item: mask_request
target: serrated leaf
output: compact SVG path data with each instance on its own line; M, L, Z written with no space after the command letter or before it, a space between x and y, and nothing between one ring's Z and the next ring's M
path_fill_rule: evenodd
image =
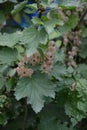
M71 121L74 127L79 121L80 121L84 118L86 117L87 109L87 101L86 103L87 99L87 80L85 79L78 79L76 82L75 90L77 90L73 92L69 92L68 95L68 99L65 106L65 110L67 115L69 115L70 118L71 116Z
M21 37L21 33L17 32L13 33L9 34L7 33L1 34L0 32L0 46L3 46L12 47L19 42L19 37Z
M20 45L21 44L25 44L26 46L27 55L29 56L33 54L37 49L40 43L41 44L46 44L47 42L47 34L45 30L43 29L39 30L33 27L29 28L24 30L22 38L20 39L21 41Z
M74 126L80 121L84 118L85 118L85 116L82 112L77 109L77 102L74 103L76 103L73 107L73 102L72 105L69 101L69 103L66 103L65 108L66 113L70 118L71 116L71 121L73 126ZM74 99L73 98L73 100L74 100ZM75 105L76 105L76 106L75 107Z
M39 74L41 73L35 75L31 78L27 77L23 78L21 78L18 82L17 86L15 90L15 95L17 100L20 100L22 98L27 97L27 102L31 104L33 109L36 113L40 112L40 111L44 105L45 100L44 97L49 97L54 98L55 96L55 86L49 79L47 75L43 74Z

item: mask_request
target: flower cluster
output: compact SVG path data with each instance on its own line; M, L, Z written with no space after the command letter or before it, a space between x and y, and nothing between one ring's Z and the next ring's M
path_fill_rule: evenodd
M49 41L48 46L48 48L44 55L43 61L39 52L40 51L37 51L32 55L30 57L24 56L20 62L19 63L17 69L16 69L19 76L24 77L22 76L27 76L31 77L34 72L35 71L31 68L34 66L38 64L39 65L40 65L41 70L45 73L49 73L53 67L54 52L55 52L57 48L55 42L53 41ZM32 67L30 68L31 67L26 67L27 65L28 64Z
M81 43L81 30L77 30L79 31L72 31L68 33L64 36L64 38L63 42L65 47L65 51L67 51L67 47L69 44L70 48L68 51L68 61L67 65L70 66L70 65L74 67L77 67L75 60L75 58L77 55L79 51L79 47ZM71 42L71 46L70 44Z
M79 47L81 43L81 36L82 38L81 28L79 27L80 21L79 22L76 26L75 28L74 28L66 34L65 33L65 37L64 35L63 38L64 50L67 55L66 58L67 65L70 66L77 67L76 60L78 55L79 49ZM73 11L68 9L64 9L64 10L60 7L58 7L58 12L61 18L64 22L67 22L70 16L73 15L80 17L82 16L83 11L85 11L85 9L86 5L81 5L83 6L78 7L74 10Z
M32 66L33 66L40 63L41 61L41 57L39 52L37 50L33 55L28 58L29 61Z
M72 11L73 10L65 9L61 8L63 7L58 7L58 11L57 9L59 15L59 19L60 18L65 22L67 22L68 21L70 16L73 15L81 17L83 11L85 11L87 5L83 5L76 8L76 9Z
M69 10L64 11L61 7L58 7L58 13L61 18L64 22L67 22L68 21L70 16L71 16L72 12Z
M54 41L50 41L48 44L48 49L45 55L45 60L43 64L41 65L41 69L44 71L42 72L49 73L53 67L54 59L54 52L55 52L57 48L55 42Z
M31 77L33 73L33 69L29 68L26 68L25 65L28 61L28 57L26 56L24 56L21 61L20 61L16 70L18 74L18 75L22 77L27 76Z

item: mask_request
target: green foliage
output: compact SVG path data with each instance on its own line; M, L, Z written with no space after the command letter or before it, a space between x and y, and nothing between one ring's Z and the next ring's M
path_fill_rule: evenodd
M1 10L0 12L0 24L4 24L2 23L5 22L5 17L3 12Z
M78 7L80 5L80 1L76 0L70 1L72 0L65 0L67 1L61 0L60 4L61 2L61 6L62 5L66 7L66 8L69 7Z
M27 102L31 104L32 106L32 107L36 113L40 111L42 109L43 105L43 104L45 101L44 97L45 98L46 97L50 97L54 98L55 96L55 87L54 89L55 85L49 80L49 77L45 76L47 75L37 73L37 74L33 76L33 77L29 79L28 77L20 79L16 88L15 93L16 99L18 100L22 98L27 96Z
M19 39L17 37L21 35L19 34L16 32L17 33L8 34L6 33L2 34L4 35L0 34L0 46L3 46L12 47L16 44L17 44Z
M40 44L46 44L47 40L47 34L45 30L44 29L40 30L35 29L37 28L32 27L24 30L22 35L20 39L21 40L20 44L25 44L26 50L27 55L30 56L35 52Z
M40 130L86 130L86 125L80 127L80 123L84 118L87 119L87 49L87 20L86 16L87 12L87 0L57 0L56 3L51 3L51 0L43 0L39 3L33 0L33 4L26 3L29 1L11 0L0 0L0 126L2 126L2 130Z
M68 21L68 22L65 23L64 26L60 27L60 31L63 35L70 31L72 29L74 29L77 24L79 19L77 19L79 18L74 15L71 15Z
M83 118L85 118L87 116L86 111L87 113L87 107L86 109L87 105L86 103L87 97L87 90L86 83L87 85L87 80L83 79L79 79L78 81L77 79L76 86L76 92L70 94L69 92L69 101L66 103L65 107L66 113L67 114L71 117L71 120L73 124L74 125Z
M87 58L87 53L86 49L87 47L87 43L86 45L87 38L83 38L82 43L84 43L84 47L83 45L81 45L80 50L80 56L83 58Z
M23 1L25 2L21 2L21 3L16 5L15 7L14 5L14 10L12 10L12 14L15 14L19 12L24 8L27 3L27 1Z
M1 50L0 48L0 63L3 64L10 64L16 60L17 58L17 50L15 49L6 48L2 48Z

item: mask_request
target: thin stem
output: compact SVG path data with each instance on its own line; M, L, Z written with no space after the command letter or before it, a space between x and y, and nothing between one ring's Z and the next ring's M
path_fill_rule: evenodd
M87 9L86 9L80 19L78 24L80 25L82 22L87 13Z
M24 111L24 117L23 126L22 130L25 130L26 128L27 117L28 111L27 103L27 99L25 98Z
M40 0L37 0L37 8L40 9Z
M78 29L82 23L84 19L84 17L85 17L87 13L87 8L82 15L77 25L74 30Z

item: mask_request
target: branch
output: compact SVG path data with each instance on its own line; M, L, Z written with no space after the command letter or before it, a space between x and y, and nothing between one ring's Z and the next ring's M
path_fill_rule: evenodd
M27 102L27 98L25 98L24 111L24 117L23 126L22 130L25 130L26 128L27 117L28 111Z
M77 25L74 29L75 31L78 27L79 28L83 21L85 16L86 16L87 12L87 8L82 15Z
M80 19L78 24L80 25L82 22L87 13L87 9L86 9Z
M37 0L37 8L40 9L40 0Z

